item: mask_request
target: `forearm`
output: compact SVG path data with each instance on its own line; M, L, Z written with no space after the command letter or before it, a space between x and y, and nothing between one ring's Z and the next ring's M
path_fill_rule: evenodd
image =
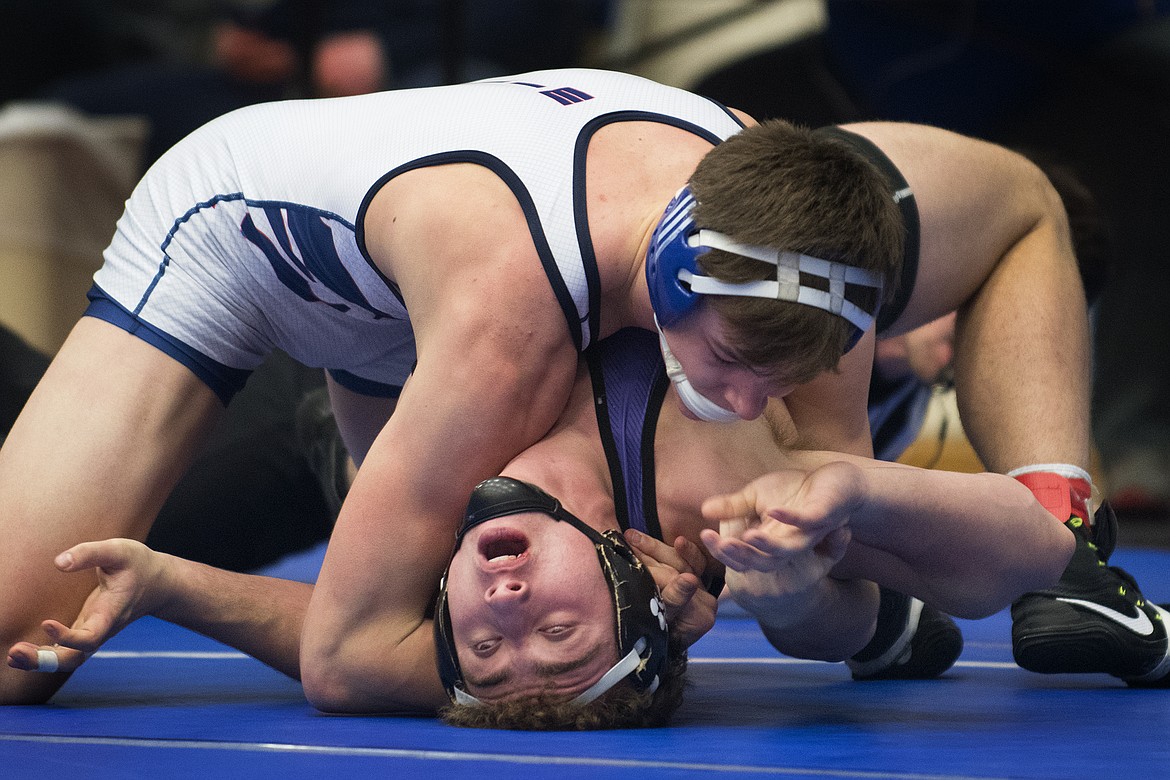
M197 632L242 651L293 678L299 680L299 648L302 624L313 585L274 578L230 572L169 555L159 554L168 574L165 581L165 598L153 614L157 617Z
M439 679L436 665L432 621L422 620L399 640L391 642L386 637L403 635L398 625L370 621L343 641L330 643L325 647L306 646L303 655L306 661L303 673L306 696L315 708L324 712L351 714L365 713L432 714L449 701Z
M877 464L861 468L865 502L850 520L854 543L835 574L874 580L919 597L952 614L977 618L1001 609L1020 593L1050 585L1058 579L1072 553L1073 536L1035 500L1031 492L1013 479L996 474L962 474Z

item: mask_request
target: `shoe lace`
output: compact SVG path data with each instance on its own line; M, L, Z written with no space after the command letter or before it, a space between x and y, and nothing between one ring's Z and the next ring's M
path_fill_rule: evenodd
M1087 547L1097 555L1097 565L1102 568L1106 568L1122 580L1122 584L1118 586L1118 592L1122 597L1129 595L1131 590L1134 594L1134 602L1137 607L1142 607L1145 602L1134 577L1125 570L1117 566L1109 566L1092 539L1090 529L1083 519L1074 515L1065 523L1070 529L1084 540Z

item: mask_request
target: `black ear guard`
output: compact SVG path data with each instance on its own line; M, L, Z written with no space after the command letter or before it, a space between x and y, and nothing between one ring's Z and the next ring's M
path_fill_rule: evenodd
M482 481L473 492L454 548L457 552L466 533L478 524L495 518L522 513L537 512L568 523L583 533L593 542L614 603L616 620L615 626L619 663L596 684L575 699L575 703L585 704L597 697L619 680L629 678L638 690L654 691L667 659L668 631L660 595L651 575L617 531L598 532L564 509L558 500L533 485L506 477L498 477ZM441 580L434 613L434 630L438 672L448 695L458 703L478 703L465 689L452 629L447 599L447 572Z

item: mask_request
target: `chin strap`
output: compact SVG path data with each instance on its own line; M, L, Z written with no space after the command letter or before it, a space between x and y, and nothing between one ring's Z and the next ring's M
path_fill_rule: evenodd
M660 346L663 357L667 375L674 386L682 403L700 419L708 422L725 423L739 421L738 414L721 406L699 393L691 384L682 367L667 343L656 316L655 325L658 331Z
M1087 523L1092 524L1094 519L1091 503L1093 487L1090 474L1082 468L1069 464L1051 463L1026 466L1009 471L1007 475L1016 479L1029 488L1044 507L1063 523L1073 516L1079 517Z
M571 704L581 706L590 703L598 698L620 681L639 668L642 663L641 654L645 649L647 644L645 639L639 639L633 648L595 683L572 700ZM651 694L656 690L660 681L656 676L646 691Z

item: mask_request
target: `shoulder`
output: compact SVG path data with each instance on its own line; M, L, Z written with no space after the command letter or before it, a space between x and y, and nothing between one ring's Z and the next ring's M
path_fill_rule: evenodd
M472 163L459 163L417 169L397 176L380 189L372 198L363 223L366 246L372 260L382 272L399 283L405 282L416 271L432 278L448 274L476 274L482 267L498 268L500 262L512 258L532 259L535 251L523 209L508 185L490 170Z

